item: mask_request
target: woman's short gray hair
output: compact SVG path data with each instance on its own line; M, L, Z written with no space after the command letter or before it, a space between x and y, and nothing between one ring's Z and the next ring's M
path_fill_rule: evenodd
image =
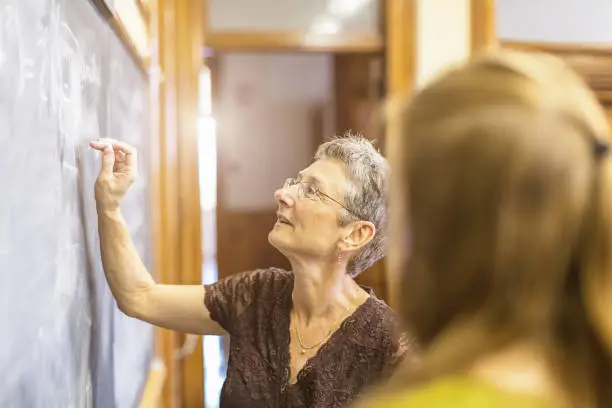
M350 260L347 272L354 277L383 257L386 249L388 180L389 172L389 164L379 151L375 149L371 141L358 134L349 133L342 136L337 136L319 146L315 155L315 160L326 159L333 159L341 161L345 165L348 181L344 187L343 197L345 206L357 215L359 219L372 222L376 229L376 233L372 240L355 256ZM345 225L356 220L355 216L346 211L340 220L341 225Z

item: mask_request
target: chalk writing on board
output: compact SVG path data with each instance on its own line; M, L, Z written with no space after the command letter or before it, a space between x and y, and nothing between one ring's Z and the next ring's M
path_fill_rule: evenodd
M23 93L24 83L24 68L23 43L21 35L21 26L18 13L16 8L10 5L5 5L0 8L0 70L6 64L8 60L13 60L17 62L19 75L17 79L19 94Z
M9 195L8 189L4 187L0 187L1 194L0 195L4 199L0 199L0 271L3 271L7 269L2 268L2 258L10 252L9 227L11 208L11 201L5 198ZM9 119L5 113L0 108L0 143L6 147L9 136L10 128L9 123ZM5 172L4 168L8 168L8 160L5 159L0 161L0 175ZM7 187L7 183L5 180L2 185Z
M106 21L88 0L0 0L0 144L10 147L0 155L0 225L0 324L10 335L0 336L0 371L7 373L0 380L0 407L126 408L135 406L146 377L152 348L153 332L149 326L120 315L104 280L100 259L93 185L100 166L100 157L85 149L90 139L110 135L131 142L143 152L147 151L147 81ZM146 262L150 252L147 224L147 187L145 183L132 192L132 201L125 203L124 211L132 229L136 245ZM141 167L145 177L149 167Z

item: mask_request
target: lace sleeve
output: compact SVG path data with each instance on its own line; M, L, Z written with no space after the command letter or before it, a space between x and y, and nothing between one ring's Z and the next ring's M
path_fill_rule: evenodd
M395 371L403 364L411 365L417 363L420 350L417 342L413 335L408 331L397 326L395 329L393 339L391 342L391 347L389 347L387 355L385 373L385 377L389 378L394 375Z
M396 367L400 364L406 360L409 362L416 362L418 358L419 348L417 343L414 337L407 332L404 332L399 335L399 339L395 351L392 355L391 361L392 365Z
M245 272L233 275L208 285L204 285L205 289L205 295L204 302L210 314L211 318L215 321L230 334L235 334L235 330L238 319L244 312L250 306L260 297L269 292L268 288L270 281L274 280L275 269L261 269L259 270Z

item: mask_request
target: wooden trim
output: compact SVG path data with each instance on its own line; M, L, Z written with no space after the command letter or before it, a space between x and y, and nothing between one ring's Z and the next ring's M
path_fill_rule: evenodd
M418 32L417 27L417 0L386 0L386 63L387 95L392 107L396 104L396 100L400 99L414 88L416 79L416 67ZM397 310L399 303L398 293L396 289L399 285L403 265L404 249L395 244L389 248L386 258L387 271L388 302L391 307ZM397 194L400 190L396 178L392 178L391 185L391 200L392 204L389 209L390 215L394 219L389 228L389 233L395 242L406 233L401 226L406 224L401 222L403 211L403 203L402 194ZM387 123L386 136L385 140L387 157L393 167L400 159L398 155L401 135L399 118L390 112Z
M165 21L168 12L166 0L150 1L150 9L149 33L152 45L150 64L153 68L149 77L150 89L150 155L151 233L153 259L152 272L159 283L175 283L177 269L173 262L173 236L171 232L172 212L168 195L168 183L174 184L165 146L166 141L174 135L167 131L167 124L173 120L168 111L168 95L174 93L172 81L164 81L163 74L171 72L172 66L167 64L173 51L166 40L168 27ZM175 333L161 328L155 328L155 358L163 360L164 372L164 381L161 382L160 405L166 408L178 408L178 401L173 390L176 381L174 351L177 346L177 337ZM156 387L148 382L140 406L145 407L149 404L149 395L154 394L152 390Z
M181 0L176 3L176 15L177 29L176 34L177 86L178 141L179 199L180 263L180 284L202 285L202 259L201 216L199 180L198 129L199 107L199 76L203 61L201 57L204 12L202 0ZM202 336L196 336L197 345L191 353L180 360L181 372L181 399L183 408L200 408L204 406L203 385L203 367ZM181 338L184 342L187 337L182 334Z
M567 56L574 55L595 55L612 56L612 47L595 44L573 44L549 42L524 42L505 40L500 40L502 47L520 50L544 52L559 55L563 55Z
M379 52L384 49L383 39L377 35L317 35L294 31L279 32L275 31L266 32L262 31L214 31L205 33L204 40L205 46L222 51L284 51L324 52L347 53L368 53Z
M153 55L154 66L160 75L157 79L152 75L153 90L159 93L159 105L156 112L152 112L152 120L158 119L158 126L157 163L152 163L152 171L158 181L157 207L159 212L159 221L153 237L156 241L155 254L158 273L156 277L158 282L166 284L175 284L180 282L179 272L178 195L178 158L176 146L178 142L176 106L176 95L177 89L176 44L175 40L176 30L175 0L154 0L151 5L153 13L152 22L153 28L151 35L156 42ZM164 329L156 328L156 347L157 355L162 357L166 365L167 377L163 387L162 404L163 408L177 408L181 406L180 395L180 372L174 351L180 347L177 333Z
M387 53L386 55L387 97L394 97L402 94L413 87L416 79L417 25L417 0L387 0L385 9L386 13L386 35Z
M529 42L518 42L502 41L502 47L516 50L548 53L554 55L563 59L575 70L582 75L602 103L608 104L612 103L612 47L608 47L595 45L579 44L543 43Z
M141 55L138 51L121 20L111 12L104 0L92 0L92 2L103 18L106 19L111 27L128 51L128 52L143 74L147 75L150 64L150 56L146 55ZM150 22L147 27L150 32ZM145 21L148 22L148 21L145 17Z
M471 10L471 20L470 24L471 30L471 47L472 55L495 44L497 40L495 22L495 0L471 0L470 4Z
M132 57L145 76L148 72L148 69L150 65L150 55L141 55L138 51L134 43L128 33L121 19L117 17L113 17L109 22L118 36L122 42L127 48L129 53Z
M147 23L148 25L151 17L150 12L150 6L147 4L142 0L135 0L137 6L141 14L144 18Z
M113 14L104 0L90 0L102 16L104 19L109 20L113 18Z
M139 408L158 408L162 406L162 392L166 377L166 368L162 360L156 358L152 363L152 364L139 406Z
M199 33L200 37L198 37L202 39L202 46L205 46L207 37L210 31L209 28L209 20L208 16L209 6L209 0L201 0L201 9L203 13L203 17L201 23L201 28L200 26L201 33Z

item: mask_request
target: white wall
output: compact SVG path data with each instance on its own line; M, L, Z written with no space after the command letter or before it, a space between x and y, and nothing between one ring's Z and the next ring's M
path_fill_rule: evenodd
M311 162L313 151L313 123L311 112L313 108L329 101L333 96L333 61L331 55L315 54L243 53L228 53L220 57L220 104L212 109L218 123L217 141L223 166L223 203L226 209L239 210L271 209L275 207L273 193L283 182L285 178L294 176Z
M338 32L353 33L373 33L378 31L379 10L379 0L208 0L209 27L213 30L249 30L254 31L261 30L268 31L272 30L291 31L318 31L322 33L334 33Z
M421 86L453 64L463 60L471 54L470 5L470 0L419 0L418 5L417 24L417 59L416 82L417 86Z
M612 45L612 0L496 0L496 20L497 31L499 39L540 42L587 43Z

